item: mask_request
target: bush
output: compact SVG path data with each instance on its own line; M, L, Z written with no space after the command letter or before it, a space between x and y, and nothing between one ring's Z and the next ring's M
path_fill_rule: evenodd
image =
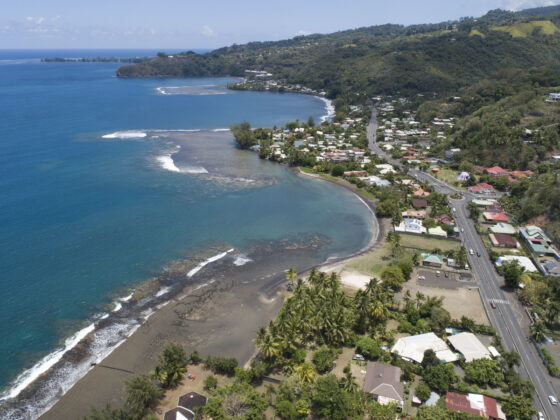
M368 359L373 360L377 360L381 354L381 350L376 340L365 336L358 339L356 346L356 351Z
M216 378L212 375L210 375L205 379L204 384L204 388L207 390L211 390L216 388L218 384L218 382Z
M429 399L431 392L431 391L428 385L424 382L420 382L416 387L415 390L415 394L420 400L425 401Z
M186 366L188 362L188 357L182 345L175 343L169 343L164 349L163 353L159 359L160 363L155 367L155 377L157 378L164 388L168 388L175 387L182 378L186 370Z
M276 403L276 412L278 416L284 419L292 420L297 419L299 415L295 406L293 403L287 400L282 400Z
M237 359L233 358L229 358L214 356L208 356L205 362L205 366L213 372L217 374L229 375L233 375L238 364Z
M339 177L343 175L345 171L345 167L342 165L335 165L331 170L331 175L337 177Z
M324 347L314 352L312 360L315 365L318 372L322 374L327 372L331 370L333 366L334 361L336 357L334 350Z
M199 354L197 350L195 350L191 353L190 358L190 362L195 365L198 365L201 361L202 363L202 359Z
M484 387L488 385L493 388L502 384L504 380L504 376L500 367L496 361L487 359L478 359L465 364L464 370L465 374L465 379L480 386Z

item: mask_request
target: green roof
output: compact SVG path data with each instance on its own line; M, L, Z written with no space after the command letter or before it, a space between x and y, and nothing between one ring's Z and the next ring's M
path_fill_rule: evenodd
M422 254L423 260L424 262L435 263L443 264L443 256L442 256L438 254Z

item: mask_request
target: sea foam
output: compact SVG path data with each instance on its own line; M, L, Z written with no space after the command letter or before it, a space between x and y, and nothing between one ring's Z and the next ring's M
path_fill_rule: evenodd
M159 163L162 168L173 172L181 172L181 171L175 164L172 158L172 154L166 154L168 155L164 155L156 157L156 159Z
M237 266L241 266L253 261L253 260L249 258L245 255L239 254L241 255L237 255L233 262L233 264Z
M187 277L190 278L193 276L204 267L209 264L218 260L224 257L229 253L234 251L233 247L227 251L224 252L211 257L203 261L196 266L187 273Z
M321 122L327 121L331 122L335 115L335 108L333 102L329 99L321 97L317 97L326 104L325 105L325 106L327 114L320 117Z
M73 348L84 338L95 329L95 325L93 323L80 330L70 337L66 339L63 347L49 354L42 359L31 368L25 371L17 377L12 387L0 396L0 401L16 397L23 390L36 379L59 361L60 361L64 354Z

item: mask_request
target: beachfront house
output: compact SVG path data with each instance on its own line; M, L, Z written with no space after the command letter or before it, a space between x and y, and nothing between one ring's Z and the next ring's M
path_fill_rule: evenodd
M399 225L394 227L394 230L397 232L409 233L418 234L425 234L428 230L422 225L422 220L413 218L405 218Z

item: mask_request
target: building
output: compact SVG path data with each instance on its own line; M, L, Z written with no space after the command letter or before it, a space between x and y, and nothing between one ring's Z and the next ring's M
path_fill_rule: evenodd
M551 157L551 162L552 164L556 164L556 163L560 162L560 155L555 155Z
M508 255L499 257L495 264L500 267L504 262L517 261L520 267L524 268L525 271L530 272L535 272L538 270L533 263L530 258L523 256Z
M497 212L483 212L483 216L486 221L493 222L509 222L509 219L505 213Z
M402 213L403 218L410 218L423 219L427 218L427 214L426 210L414 210L410 209Z
M441 268L443 264L443 258L441 255L435 254L421 254L422 258L422 265L424 266L428 266L437 268Z
M435 220L446 225L454 225L454 223L452 217L446 214L443 214L435 216Z
M424 188L418 187L417 188L413 193L414 197L423 197L421 198L427 197L431 194L423 189Z
M489 175L497 177L507 176L510 174L506 170L498 166L493 166L495 167L487 168L486 167L486 171Z
M493 186L489 184L482 182L475 186L468 187L468 190L473 193L478 194L493 194L495 191Z
M412 200L412 206L415 208L427 208L428 202L427 204L427 200L423 199L415 198L413 199Z
M460 181L466 181L470 179L470 174L466 172L462 172L457 176L457 180Z
M466 362L470 362L479 359L490 359L491 355L488 350L473 333L467 332L463 332L455 335L448 336L448 340L454 349L460 352L465 358Z
M550 260L545 260L542 264L543 269L545 273L545 275L557 277L560 276L560 264L558 261Z
M373 396L380 404L385 405L395 403L401 407L404 405L404 386L400 381L401 369L397 367L377 362L368 362L367 370L363 387L364 392Z
M490 233L489 236L492 243L495 247L513 248L517 248L517 243L516 239L512 236L507 234L499 233Z
M540 227L536 226L528 226L519 229L519 233L531 249L532 252L538 255L542 256L546 255L556 257L554 258L560 259L556 251L552 246L552 241Z
M455 154L460 152L462 150L458 148L454 148L445 151L445 158L450 160L453 159L453 158Z
M482 207L487 208L485 207L490 206L497 202L496 200L492 199L476 199L471 201L478 207Z
M548 97L547 102L555 102L560 101L560 93L558 93L551 92Z
M425 351L429 349L433 350L438 358L439 359L444 362L453 362L457 360L457 355L450 350L446 343L432 332L428 333L400 338L391 349L391 352L396 354L405 360L421 363L423 359Z
M490 227L490 231L493 233L502 233L512 235L516 233L517 229L512 225L508 223L502 223L500 222Z
M205 396L196 392L190 392L181 396L180 395L178 402L178 406L189 410L194 413L197 407L201 407L206 405L207 399Z
M394 230L398 232L410 233L419 234L424 234L428 231L422 224L422 220L417 219L413 218L405 218L399 225L394 227Z
M470 394L466 395L449 392L446 395L446 407L450 410L461 412L469 413L484 417L488 419L498 420L501 419L506 420L506 417L497 403L495 399L478 394Z
M446 239L447 235L447 232L440 226L436 226L436 227L428 229L428 234L434 236L445 237Z
M195 416L192 412L184 408L180 407L176 407L171 410L167 411L164 416L164 420L194 420Z

